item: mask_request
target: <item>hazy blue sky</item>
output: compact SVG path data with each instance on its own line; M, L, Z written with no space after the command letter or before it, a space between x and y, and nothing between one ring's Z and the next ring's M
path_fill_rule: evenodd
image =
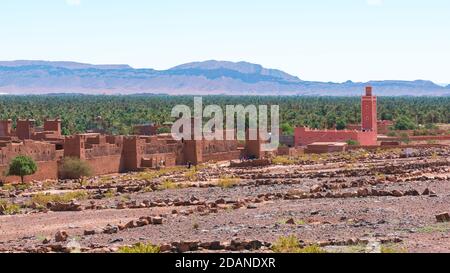
M69 60L93 63L125 63L137 67L164 69L186 62L212 59L238 61L244 60L284 70L305 80L338 81L352 80L359 81L386 79L428 79L440 83L450 83L450 1L446 0L259 0L41 0L0 0L0 60L31 59L58 60Z

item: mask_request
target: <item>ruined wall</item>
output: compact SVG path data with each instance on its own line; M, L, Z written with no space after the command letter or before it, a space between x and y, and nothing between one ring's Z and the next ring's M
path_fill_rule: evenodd
M218 153L215 153L203 155L203 163L210 162L227 161L236 160L241 158L242 152L238 150L234 151Z
M22 143L8 143L0 149L0 165L6 165L10 163L12 159L13 159L19 155L23 155L31 157L34 160L38 162L43 161L53 161L57 160L56 151L55 145L48 143L42 142L38 142L27 140Z

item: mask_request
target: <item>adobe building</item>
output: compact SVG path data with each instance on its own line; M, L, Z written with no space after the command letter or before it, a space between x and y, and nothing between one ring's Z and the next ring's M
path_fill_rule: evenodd
M377 108L377 97L373 95L372 87L366 87L366 92L361 101L361 107L362 121L360 130L322 130L310 129L306 127L297 127L295 130L294 142L296 147L303 146L307 146L314 143L319 143L323 142L328 143L347 142L351 140L358 142L361 146L375 146L378 144L377 139L378 131Z
M0 139L7 140L19 139L20 140L56 141L63 141L62 133L61 120L59 119L49 120L51 119L45 119L43 127L36 127L35 124L36 123L34 119L21 119L17 120L15 130L13 127L13 122L11 119L0 121Z
M0 121L0 182L16 182L17 178L3 176L10 162L18 155L24 155L29 156L35 160L38 166L38 171L34 176L25 177L27 181L59 178L59 168L64 158L77 158L88 163L92 169L94 175L101 175L168 167L190 164L196 165L212 161L229 161L239 159L245 156L257 159L263 157L260 140L249 141L243 146L236 140L185 140L180 141L174 140L170 134L153 135L115 136L103 135L99 133L89 133L63 137L61 129L61 120L57 119L53 120L46 119L42 128L35 127L35 120L17 120L17 125L14 131L11 120Z

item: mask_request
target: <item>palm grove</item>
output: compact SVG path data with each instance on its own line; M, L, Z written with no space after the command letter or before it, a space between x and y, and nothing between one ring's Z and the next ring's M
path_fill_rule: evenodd
M84 132L88 130L99 129L111 134L132 134L133 125L151 122L160 124L167 122L174 121L170 116L172 108L176 105L193 105L194 96L186 96L144 95L117 96L54 95L47 96L0 96L0 119L34 118L40 126L46 117L58 117L62 119L63 133L67 135ZM280 105L282 127L286 133L292 133L294 126L303 125L318 129L331 128L343 129L348 124L359 123L361 118L360 107L360 98L354 97L311 97L229 96L203 96L204 105L216 104L225 109L225 105ZM379 119L396 121L396 129L404 130L422 127L432 128L436 123L450 123L450 97L380 97L378 109Z

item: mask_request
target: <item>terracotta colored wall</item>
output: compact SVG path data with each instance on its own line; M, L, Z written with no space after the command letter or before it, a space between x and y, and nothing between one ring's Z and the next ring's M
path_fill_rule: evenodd
M16 129L16 133L19 139L23 140L26 139L31 139L31 138L34 133L34 121L32 120L17 120Z
M12 135L12 120L4 120L0 121L0 137L7 137Z
M350 140L358 141L361 145L377 145L377 132L362 132L345 130L341 131L333 130L311 130L307 128L301 127L295 129L295 146L305 146L311 144L315 142L346 142Z
M122 159L121 155L113 155L109 156L105 156L94 158L92 158L85 161L91 166L94 175L101 175L115 173L119 173L124 171L124 166L122 163Z
M185 163L190 162L193 164L199 164L203 162L203 152L202 154L203 149L202 145L202 141L188 140L184 142L183 151L185 162Z
M58 163L55 161L50 161L48 162L37 162L37 164L38 170L36 174L31 176L27 176L25 179L26 182L30 182L34 180L39 181L50 179L56 180L58 177ZM8 183L16 183L20 182L20 177L8 177L4 176L5 171L8 169L8 166L0 166L0 181L2 181Z
M45 120L44 123L44 131L52 131L55 136L57 137L61 137L62 133L61 122L61 120L57 119L55 120Z
M241 151L239 151L235 150L237 151L226 152L203 155L203 162L210 162L227 161L236 160L241 158Z
M122 153L124 165L124 168L129 171L138 171L141 167L141 160L144 153L145 147L145 140L141 139L137 137L128 137L123 139L123 149Z
M307 150L306 148L305 153L310 154L332 153L335 152L344 152L346 151L348 146L347 145L343 146L323 145L308 145Z
M37 142L28 140L22 143L6 143L6 145L0 149L0 165L8 165L13 159L19 155L26 155L39 162L44 161L52 161L57 160L55 146L51 144L43 142Z
M148 168L167 167L171 167L176 166L176 154L168 153L170 154L161 154L145 155L143 159L142 157L141 163L141 167L144 168ZM165 163L161 166L161 162Z

